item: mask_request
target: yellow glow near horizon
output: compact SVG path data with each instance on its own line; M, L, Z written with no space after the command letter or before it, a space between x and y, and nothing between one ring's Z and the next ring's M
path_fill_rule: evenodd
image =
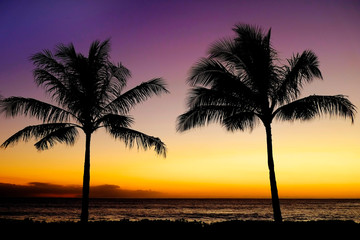
M166 159L155 155L153 151L145 151L134 149L126 149L122 143L113 139L104 132L95 133L92 139L91 160L91 185L112 184L119 185L122 189L141 190L151 190L163 193L165 197L216 197L263 198L270 197L270 190L268 176L265 133L261 125L252 132L241 132L229 133L215 125L180 134L174 132L164 139L170 149ZM360 178L360 150L357 146L359 127L342 120L323 119L307 123L273 123L273 139L276 173L280 197L287 198L360 198ZM82 181L84 140L81 136L74 147L59 145L50 150L41 152L36 151L31 143L20 143L16 146L0 152L1 158L0 181L22 184L33 181L69 185L73 184L80 185Z

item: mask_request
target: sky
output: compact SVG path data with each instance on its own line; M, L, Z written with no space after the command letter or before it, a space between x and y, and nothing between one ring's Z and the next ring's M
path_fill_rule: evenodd
M171 94L155 97L136 107L131 113L135 120L134 129L159 137L168 146L167 158L156 156L155 152L124 148L124 144L100 130L93 135L91 150L91 182L93 197L179 197L270 198L270 188L267 165L265 129L261 124L251 132L227 132L216 124L182 133L176 132L176 117L186 111L186 98L189 87L186 83L189 70L201 57L205 57L211 44L225 37L235 37L232 28L239 23L261 26L266 32L270 27L272 31L272 44L279 54L279 64L285 64L287 58L308 49L314 50L319 59L323 80L317 80L303 88L303 96L314 94L330 95L345 94L356 106L360 106L360 1L340 0L296 1L190 0L175 1L167 0L152 1L130 0L48 1L2 0L0 4L0 94L5 97L16 96L36 98L48 102L52 102L41 88L36 87L32 73L34 67L29 60L30 56L45 49L53 50L58 43L73 43L77 51L85 54L93 41L111 39L111 62L124 64L133 73L127 87L131 88L155 77L163 77ZM359 116L352 125L350 120L326 117L307 122L273 122L273 140L275 167L280 198L360 198L360 131ZM0 195L45 196L79 196L79 187L82 183L85 137L81 136L74 146L57 145L50 150L38 152L31 141L0 150ZM38 120L22 117L11 119L0 115L0 139L1 143L17 131L31 124L37 124Z

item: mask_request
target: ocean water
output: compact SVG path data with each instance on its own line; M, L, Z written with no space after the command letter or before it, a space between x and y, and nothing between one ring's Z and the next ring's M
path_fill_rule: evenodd
M272 208L270 199L90 199L89 213L90 217L90 221L114 221L126 219L131 220L140 220L144 219L157 220L176 220L199 221L209 223L232 220L273 220ZM12 199L0 198L0 218L7 219L16 219L20 220L27 219L50 222L59 221L79 221L81 205L81 199L51 198L14 198ZM351 220L360 223L360 199L284 199L280 201L284 221L336 220Z

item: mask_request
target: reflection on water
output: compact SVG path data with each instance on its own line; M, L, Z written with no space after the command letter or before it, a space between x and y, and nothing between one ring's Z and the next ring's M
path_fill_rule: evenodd
M154 220L176 220L199 221L208 223L231 220L273 220L271 203L271 199L91 199L89 209L91 221L110 220L120 220L124 219L135 220L147 219ZM0 218L15 219L24 219L28 218L33 220L50 222L55 221L78 221L81 207L81 199L43 198L29 198L27 199L0 199ZM360 200L356 199L343 199L339 200L331 199L285 199L281 201L282 212L285 221L333 220L352 220L356 222L360 222Z

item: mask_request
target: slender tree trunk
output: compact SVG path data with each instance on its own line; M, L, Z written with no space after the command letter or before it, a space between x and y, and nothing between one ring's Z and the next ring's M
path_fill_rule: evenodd
M280 208L280 204L279 200L277 187L275 174L273 156L272 141L271 124L269 123L270 124L265 124L267 141L267 146L268 162L269 174L271 190L272 202L274 217L275 222L282 222L282 217Z
M86 138L85 155L84 168L83 183L82 202L81 222L88 222L88 217L89 213L88 212L89 198L90 178L90 147L91 137L91 133L86 133Z

